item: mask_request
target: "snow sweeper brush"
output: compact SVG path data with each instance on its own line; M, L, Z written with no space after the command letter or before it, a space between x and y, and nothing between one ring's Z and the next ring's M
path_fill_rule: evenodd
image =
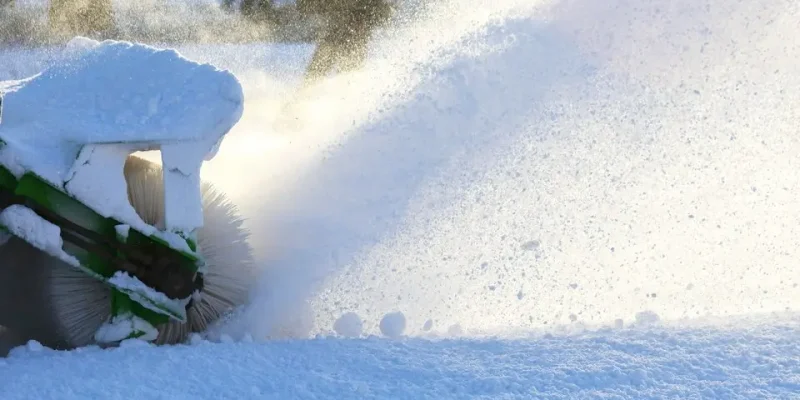
M181 341L190 333L202 330L228 310L244 302L252 264L246 238L232 205L199 178L200 164L214 156L223 138L241 116L243 104L242 88L232 74L207 64L197 64L172 51L123 42L76 39L67 46L70 52L64 61L22 81L0 83L3 94L0 106L0 225L7 238L0 251L0 324L22 336L58 347L74 347L93 343L110 344L131 338L164 343ZM131 155L136 151L160 150L162 166ZM227 249L230 260L218 259Z

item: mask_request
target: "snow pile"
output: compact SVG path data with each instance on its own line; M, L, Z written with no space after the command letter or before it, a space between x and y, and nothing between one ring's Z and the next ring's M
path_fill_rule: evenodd
M122 170L126 156L132 152L160 149L165 167L166 207L165 228L173 232L189 233L202 224L199 189L199 172L201 163L215 156L222 139L239 119L243 110L243 94L240 84L231 73L186 59L173 50L161 50L144 45L110 41L100 43L79 37L68 46L68 57L36 75L5 88L0 136L6 144L0 151L0 162L17 175L31 171L88 205L104 216L115 218L147 234L155 233L136 214L128 202ZM188 251L185 242L175 237L167 236L170 242Z

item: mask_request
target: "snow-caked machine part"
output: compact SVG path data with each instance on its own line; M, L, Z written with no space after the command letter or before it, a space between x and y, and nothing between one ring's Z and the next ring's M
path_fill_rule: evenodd
M0 253L0 324L20 336L57 347L73 347L91 344L111 345L133 338L160 343L176 343L207 326L246 300L253 265L246 234L234 206L199 177L201 164L214 157L224 137L240 119L243 109L243 89L232 73L186 59L174 51L118 41L97 42L79 37L68 45L73 52L65 60L28 79L4 83L0 109L0 225L4 238ZM131 154L160 149L162 166Z

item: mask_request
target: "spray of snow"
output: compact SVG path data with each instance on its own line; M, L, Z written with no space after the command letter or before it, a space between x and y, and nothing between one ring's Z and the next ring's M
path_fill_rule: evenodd
M364 320L367 334L390 309L404 309L410 334L421 334L427 320L437 321L430 329L475 334L636 322L637 313L647 310L665 320L779 311L798 307L794 269L796 228L787 223L800 215L794 199L797 141L790 140L797 125L796 95L798 47L785 41L799 10L781 2L735 5L715 0L670 2L654 0L635 6L626 2L502 2L488 13L457 1L444 2L380 39L365 70L340 76L317 87L311 98L292 109L303 123L290 132L279 129L280 104L298 78L278 83L254 73L242 80L258 107L245 117L206 171L211 178L231 188L250 220L256 246L269 270L247 316L260 331L294 313L293 306L311 301L317 331L328 331L343 312L352 310ZM285 68L270 78L302 73L303 63L277 66L272 62L264 68Z

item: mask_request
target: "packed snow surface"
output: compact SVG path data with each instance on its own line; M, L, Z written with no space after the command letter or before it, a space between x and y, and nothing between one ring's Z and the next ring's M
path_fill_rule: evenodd
M755 326L737 330L641 328L513 340L467 339L460 340L411 338L403 340L331 338L301 341L211 343L199 340L192 345L157 349L137 340L123 343L121 348L103 351L92 347L69 353L56 353L33 344L15 349L9 358L0 361L0 399L40 399L248 399L590 399L603 398L626 399L789 399L800 391L800 349L793 334L799 326Z
M0 365L1 398L435 398L622 398L790 398L800 390L798 355L798 246L800 143L797 139L800 44L795 41L800 12L795 1L740 2L731 0L559 1L501 0L482 8L467 0L435 2L413 22L378 38L364 70L335 77L291 101L312 48L292 45L181 46L179 53L233 70L243 83L249 107L204 170L205 177L230 194L245 214L264 272L250 304L209 334L214 344L196 338L191 345L155 349L134 341L110 352L91 349L62 353L22 346ZM6 79L20 79L41 69L62 54L21 50L8 58ZM382 324L401 314L404 324Z

